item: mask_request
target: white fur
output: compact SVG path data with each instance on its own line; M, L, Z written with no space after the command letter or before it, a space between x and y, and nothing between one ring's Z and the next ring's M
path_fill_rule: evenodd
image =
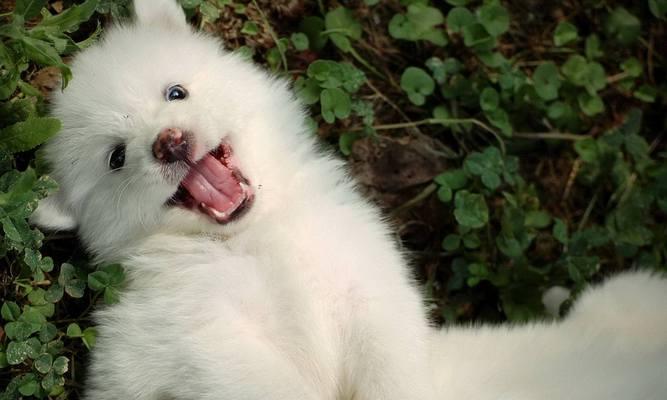
M426 369L429 331L419 291L412 282L403 259L376 210L358 195L344 172L342 162L320 152L304 123L304 114L283 81L277 80L222 49L218 40L191 31L173 1L162 1L159 13L151 0L136 1L137 23L110 29L101 43L80 53L72 64L74 78L64 92L55 97L54 114L63 121L63 131L47 145L47 154L60 188L57 196L41 204L34 219L56 229L59 220L75 220L81 239L99 262L123 262L130 282L119 303L96 313L99 335L86 388L88 399L375 399L435 399ZM176 126L195 133L197 159L216 147L224 137L231 142L242 171L255 188L256 200L249 212L237 222L222 226L192 212L163 206L179 184L164 178L150 148L160 129ZM120 141L126 143L126 168L110 173L107 166L109 154ZM185 101L165 102L164 89L175 82L183 85L190 93Z
M590 288L582 294L571 313L561 322L548 322L517 326L475 326L444 330L434 338L432 345L432 372L438 393L450 393L454 400L663 400L667 392L667 281L649 273L633 272L614 277L599 287Z
M85 397L96 400L235 399L421 400L458 399L523 398L547 399L560 397L525 397L535 393L596 393L580 378L581 391L571 390L568 368L590 370L596 385L606 384L605 368L617 361L610 373L628 372L632 389L652 380L658 370L656 362L664 353L665 335L660 331L641 353L648 361L633 359L634 336L647 334L641 324L628 327L616 344L604 338L616 335L616 323L627 316L602 313L614 299L582 301L581 310L560 326L542 325L520 329L488 328L448 331L438 338L425 318L421 297L409 274L407 265L376 210L359 196L344 171L342 162L318 151L304 124L303 111L284 84L222 49L220 42L191 30L174 0L135 0L137 22L108 30L103 41L77 55L72 65L74 80L54 100L54 115L63 121L63 131L46 146L60 192L40 204L32 220L53 230L76 227L83 242L99 262L121 262L128 272L128 285L118 304L96 312L99 335L90 368ZM226 139L231 142L241 169L254 186L256 201L249 213L236 222L221 226L193 212L163 205L177 188L178 179L165 177L151 154L151 146L161 128L178 127L195 133L197 159ZM126 143L126 167L111 173L107 165L110 152L119 143ZM175 82L184 86L190 93L185 101L165 102L164 89ZM664 296L654 293L661 306L637 317L641 323L664 310ZM591 315L600 317L600 324L586 324ZM433 392L433 369L441 394ZM623 367L628 359L637 371ZM663 319L653 328L665 329Z

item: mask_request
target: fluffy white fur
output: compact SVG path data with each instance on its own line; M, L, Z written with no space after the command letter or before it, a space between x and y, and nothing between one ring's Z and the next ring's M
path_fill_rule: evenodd
M664 316L666 285L639 274L627 282L622 278L584 299L566 323L518 328L480 328L448 331L437 336L427 323L418 289L412 281L406 263L376 209L359 196L343 170L343 163L318 150L304 125L303 111L284 84L223 49L217 40L190 30L175 0L135 0L136 23L110 29L102 42L78 54L72 65L74 78L64 92L55 95L54 115L63 121L63 131L46 146L60 191L39 205L33 222L51 229L75 229L98 262L120 262L126 267L129 282L119 304L97 311L99 338L93 353L86 393L88 399L164 400L169 399L292 399L368 400L614 398L652 399L650 390L667 389L657 380L659 358L664 360L667 322L654 316ZM150 151L158 131L173 126L195 133L197 159L226 139L231 142L241 168L255 189L256 201L250 212L238 221L221 226L196 213L163 205L176 190L179 180L164 176ZM127 144L125 167L112 173L107 166L110 152L119 142ZM614 309L619 294L632 296L642 291L634 314ZM177 82L190 92L185 101L165 102L164 89ZM613 392L595 391L597 386L619 387L627 381L629 396L602 396ZM645 295L644 284L655 284L654 298ZM619 330L634 315L637 321Z
M439 394L453 393L452 400L664 400L667 393L667 283L654 274L634 272L615 277L598 287L590 288L583 293L568 316L561 322L543 323L520 326L475 326L444 330L434 338L432 349L433 376Z

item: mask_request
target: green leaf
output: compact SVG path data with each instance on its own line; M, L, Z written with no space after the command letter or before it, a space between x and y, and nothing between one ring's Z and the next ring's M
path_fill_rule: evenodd
M468 271L470 276L468 277L467 282L468 286L473 287L483 280L485 280L489 277L489 273L488 269L486 265L482 263L472 263L468 265Z
M43 374L48 373L51 369L53 362L53 358L51 354L45 353L39 356L35 361L33 365L37 371Z
M491 172L500 175L504 170L502 156L499 150L495 147L492 146L487 148L482 152L474 152L468 155L468 156L464 162L464 167L466 171L473 175L480 176L487 172Z
M531 228L542 229L548 227L551 223L551 217L548 212L542 211L528 211L525 216L525 226Z
M534 83L536 92L540 98L546 101L554 100L558 98L558 92L561 86L561 81L557 67L554 62L549 61L538 66L535 71L532 78Z
M58 356L53 362L52 367L54 372L59 375L63 375L67 372L68 368L69 361L66 357L62 356Z
M657 18L663 19L667 19L667 0L648 0L649 8L652 14Z
M347 118L350 114L351 110L351 101L349 95L339 88L332 88L330 89L324 89L320 95L321 113L324 119L328 123L333 123L336 118L341 119Z
M59 120L55 118L43 117L29 117L27 120L16 123L0 130L0 148L13 153L29 150L41 144L54 135L60 130L61 124Z
M604 104L601 98L597 95L591 95L585 92L578 95L578 103L581 109L586 115L590 116L594 116L601 113L605 110Z
M67 283L64 289L67 294L73 298L82 298L84 294L86 283L84 280L78 279L73 279Z
M496 127L500 129L501 133L509 138L512 135L513 129L510 122L509 116L505 110L499 108L492 111L486 111L485 114L490 123Z
M22 19L28 20L32 18L37 16L42 8L46 4L46 0L17 0L15 5L14 14L19 15L24 18Z
M104 266L100 269L107 273L108 278L109 282L109 286L119 287L123 283L125 279L125 275L123 267L119 264L112 264Z
M340 135L339 140L339 148L341 152L346 156L350 155L352 151L352 146L354 142L355 142L364 136L362 133L356 132L347 132Z
M562 219L556 218L553 226L552 233L554 237L558 241L563 244L568 244L568 228L566 223Z
M13 340L25 340L33 334L37 332L42 328L43 322L37 322L27 319L22 315L18 321L9 322L5 326L5 332L7 335L7 337ZM39 314L42 318L44 317L40 314Z
M82 331L78 324L74 323L70 323L67 328L66 333L66 335L70 338L74 338L81 337L82 335Z
M320 59L310 64L307 71L307 75L319 82L319 86L323 88L336 88L342 86L344 79L343 72L339 64L330 60L322 60Z
M104 289L109 286L109 278L108 274L104 271L98 271L93 272L88 275L88 287L94 291L100 291Z
M569 57L565 64L561 68L561 70L565 76L569 81L578 86L582 86L586 84L587 74L586 72L588 63L586 59L582 56L577 54Z
M299 25L299 30L307 35L311 50L316 51L320 51L325 46L328 41L328 36L322 33L326 30L324 19L316 16L308 16L303 19Z
M25 53L28 58L33 61L44 66L62 66L64 65L57 51L46 41L35 39L24 35L21 39L24 46Z
M462 31L464 40L464 44L468 47L481 47L483 48L491 46L492 47L495 42L494 38L492 37L482 25L478 23L475 23L470 25L463 27Z
M460 189L466 186L468 182L467 175L463 169L456 169L444 172L434 178L435 182L441 185L446 186L454 190Z
M438 199L444 203L447 203L451 201L453 197L453 190L449 186L443 185L438 189L437 194Z
M480 99L480 105L483 110L489 112L494 111L498 108L499 104L500 98L497 91L491 87L487 87L481 92Z
M334 30L344 35L356 40L361 38L362 30L361 24L356 20L352 11L344 7L337 7L337 8L327 13L325 17L325 26L327 30Z
M451 9L447 16L447 27L452 31L457 32L461 32L463 28L472 24L476 22L476 18L467 8L463 7L456 7Z
M255 22L251 21L245 21L242 27L241 32L242 33L251 36L253 36L259 33L259 27Z
M17 365L22 363L28 358L32 351L28 342L24 341L16 342L18 341L10 341L6 349L7 362L11 365Z
M41 94L38 89L37 89L30 84L21 80L19 81L18 82L18 86L21 91L25 96L30 97L41 97Z
M361 24L355 19L352 11L344 7L340 7L328 12L325 17L325 23L326 31L330 32L329 34L330 38L339 49L346 52L351 51L352 47L348 38L356 40L361 39L362 29Z
M585 138L574 143L574 148L577 153L585 162L589 163L593 163L597 162L599 152L596 140L591 138Z
M460 247L461 243L461 238L459 235L453 234L449 234L443 239L442 244L442 248L447 251L451 252L456 250Z
M294 87L298 97L301 101L303 103L307 105L315 104L319 101L320 97L321 88L317 81L313 79L305 79L302 77L298 77L294 84Z
M509 62L502 54L498 52L484 51L480 50L477 54L478 58L487 66L493 68L498 68L509 67Z
M470 232L463 237L463 243L465 248L470 249L475 249L480 247L481 243L479 236L475 233L474 232Z
M489 189L494 190L498 188L501 184L501 181L500 176L494 173L487 171L485 171L481 176L481 180L484 185L485 186Z
M403 73L401 77L400 86L408 95L411 102L416 105L422 105L425 103L426 97L432 94L435 88L435 82L431 76L427 72L420 68L416 67L408 67Z
M47 304L46 300L44 299L46 291L41 288L37 288L33 290L28 294L28 301L29 301L31 305L36 306Z
M89 327L84 330L82 336L82 340L84 344L89 350L93 348L94 347L96 342L97 332L95 328Z
M294 32L290 37L292 43L297 51L303 51L308 49L309 45L309 40L307 35L303 33L298 32Z
M496 37L506 32L509 28L510 18L506 8L496 3L489 3L491 4L484 5L478 9L479 17L479 21L481 24L491 36Z
M61 300L64 293L64 288L60 284L56 283L50 286L47 290L45 296L45 300L51 303L55 303Z
M592 62L587 65L586 72L586 82L585 86L591 95L602 89L606 87L607 83L606 74L604 69L602 65L596 62Z
M554 44L559 47L569 43L577 40L578 36L577 28L572 24L568 22L564 21L559 23L554 32Z
M486 225L489 217L488 212L488 208L483 196L479 194L470 193L468 190L461 190L456 193L455 200L455 207L454 214L457 221L461 226L472 228L480 228Z
M25 379L18 388L19 393L20 393L24 396L31 396L37 393L39 389L39 385L34 375L30 373L30 375L25 377Z
M43 19L41 23L36 27L32 29L36 32L42 31L59 32L72 32L79 28L80 24L90 19L90 18L98 6L99 0L87 0L83 3L78 5L73 5L65 10L61 13L55 16L49 16Z
M199 10L203 20L209 22L214 22L220 18L220 9L214 5L207 2L201 2L199 5ZM249 29L249 32L244 32L243 28L245 28L245 23L244 26L240 32L251 35L257 33L257 31L251 34L252 28ZM255 25L254 29L257 29L257 25L251 22L251 24ZM246 21L246 23L249 22L251 21Z
M593 35L588 36L585 43L585 47L586 57L591 60L598 58L604 55L604 53L601 49L600 38L595 34L591 34Z
M15 302L9 301L5 301L0 310L0 314L5 321L16 321L19 317L21 313L19 306Z
M631 57L623 62L621 65L621 69L631 78L637 78L643 76L643 67L640 61L636 57Z
M39 340L43 343L47 343L55 339L58 333L57 328L51 323L45 323L40 329L39 336Z
M637 89L634 93L634 97L642 101L647 103L651 103L655 102L658 93L656 88L650 85L644 84Z
M429 69L433 77L437 83L441 84L445 82L447 74L445 67L445 63L441 59L437 57L432 57L426 60L425 64Z
M397 39L401 39L413 41L422 40L427 40L438 46L445 46L447 43L447 38L443 29L439 27L446 20L439 9L420 3L409 4L407 14L397 14L390 20L388 29L391 36Z
M608 36L623 45L629 45L635 42L639 38L641 31L641 23L638 18L623 7L616 7L611 13L607 19L605 25L605 31Z
M118 303L120 298L119 296L119 292L117 288L111 286L106 288L105 288L103 293L103 297L105 304L110 305Z

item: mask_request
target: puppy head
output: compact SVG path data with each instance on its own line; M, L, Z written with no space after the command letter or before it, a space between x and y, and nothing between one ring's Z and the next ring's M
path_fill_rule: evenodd
M225 51L217 40L193 31L187 24L182 10L175 0L135 0L135 22L110 28L101 42L77 54L72 64L73 79L63 93L55 93L53 114L63 122L63 130L46 145L46 154L59 188L58 192L41 202L32 219L37 225L52 229L76 229L89 249L101 259L112 259L129 243L156 232L208 233L231 234L245 227L278 202L286 182L299 166L286 155L293 151L298 141L291 133L303 131L301 111L283 84L267 76L252 65Z

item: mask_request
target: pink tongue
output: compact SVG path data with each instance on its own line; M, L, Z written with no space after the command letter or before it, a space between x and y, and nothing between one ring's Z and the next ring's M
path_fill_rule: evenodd
M197 162L191 169L189 173L182 182L182 185L196 201L200 206L203 202L207 207L224 214L235 210L243 201L245 197L244 191L238 180L234 178L232 171L221 162L208 153L204 158Z

